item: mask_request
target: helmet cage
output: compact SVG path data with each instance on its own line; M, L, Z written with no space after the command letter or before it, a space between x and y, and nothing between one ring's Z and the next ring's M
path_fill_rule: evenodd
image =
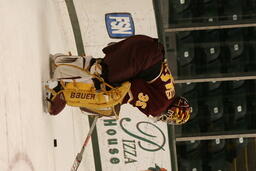
M191 108L190 108L188 103L186 99L185 98L181 98L177 100L179 101L174 102L172 105L170 105L167 111L157 118L158 122L160 120L164 122L167 122L168 124L179 125L186 123L189 119L190 118Z

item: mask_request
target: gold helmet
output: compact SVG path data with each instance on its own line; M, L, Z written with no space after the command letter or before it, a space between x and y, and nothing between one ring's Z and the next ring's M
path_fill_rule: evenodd
M157 118L157 120L163 121L169 123L167 124L180 125L185 123L189 120L191 113L191 109L189 104L187 100L183 97L175 97L175 98L172 103L168 108L165 113L164 113Z

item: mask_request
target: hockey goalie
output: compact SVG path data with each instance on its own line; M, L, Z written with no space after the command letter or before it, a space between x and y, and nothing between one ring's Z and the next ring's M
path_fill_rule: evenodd
M79 107L83 111L89 112L103 116L118 116L122 104L128 103L137 108L143 113L148 116L150 115L160 121L178 125L183 124L189 120L191 112L190 107L186 98L175 95L174 80L169 69L168 65L164 59L164 48L162 44L158 42L158 39L143 35L135 35L108 46L103 49L105 56L102 58L94 58L90 56L76 56L60 54L56 54L51 57L51 62L52 78L59 80L51 82L47 85L48 95L48 112L52 115L57 115L64 109L65 105Z

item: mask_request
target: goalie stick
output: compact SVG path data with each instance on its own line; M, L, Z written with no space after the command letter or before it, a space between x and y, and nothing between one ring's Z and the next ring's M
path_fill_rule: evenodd
M99 117L100 116L95 116L94 120L91 126L86 138L82 147L79 153L77 154L72 166L71 171L77 171L78 168L82 160L84 151L86 146L87 145L89 141L93 131L96 125L97 120Z

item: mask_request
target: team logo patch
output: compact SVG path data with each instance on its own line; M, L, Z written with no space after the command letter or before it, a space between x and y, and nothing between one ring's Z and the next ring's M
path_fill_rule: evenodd
M111 38L125 38L131 36L135 34L135 30L134 23L132 17L130 13L109 13L105 15L105 21L108 33Z

